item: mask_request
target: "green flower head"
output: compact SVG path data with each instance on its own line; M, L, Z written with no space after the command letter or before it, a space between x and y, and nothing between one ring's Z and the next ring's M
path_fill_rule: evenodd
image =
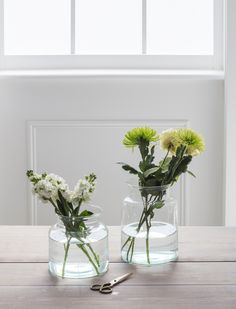
M127 147L132 147L139 146L143 143L145 142L149 144L149 143L157 141L159 137L157 133L154 129L147 127L142 127L138 128L135 128L127 132L124 139L123 140L123 144Z
M176 136L178 140L179 143L186 146L186 152L188 155L195 156L199 154L204 151L205 147L205 144L203 139L202 136L197 133L191 129L187 128L176 129Z

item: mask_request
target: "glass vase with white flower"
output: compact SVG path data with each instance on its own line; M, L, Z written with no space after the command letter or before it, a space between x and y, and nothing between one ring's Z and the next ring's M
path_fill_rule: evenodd
M81 278L97 276L106 272L108 268L108 232L106 226L100 222L100 217L101 211L100 207L88 204L96 186L96 177L93 173L78 181L73 191L70 190L68 185L63 178L54 174L46 174L48 173L39 174L35 173L31 170L28 170L27 175L33 187L33 193L36 194L43 203L50 203L58 217L58 223L52 226L49 231L49 269L51 274L65 278Z
M177 211L177 204L176 200L169 196L169 188L177 182L182 174L186 172L195 177L193 173L188 169L193 157L201 153L205 147L203 139L198 133L189 128L171 129L163 132L159 135L154 129L147 127L135 128L125 134L123 142L125 146L132 149L138 147L141 157L137 168L123 162L119 162L124 170L136 176L139 183L135 186L129 184L129 195L124 201L122 211L122 241L121 254L124 261L131 263L143 264L148 265L167 262L176 259L178 255ZM156 163L155 154L157 144L164 153L164 158Z

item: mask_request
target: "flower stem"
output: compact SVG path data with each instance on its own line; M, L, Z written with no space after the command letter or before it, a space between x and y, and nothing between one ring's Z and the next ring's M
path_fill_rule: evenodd
M87 244L88 247L92 253L96 262L98 266L99 267L100 267L100 263L98 255L95 253L91 245L89 244Z
M137 229L138 234L140 230L144 223L146 223L146 230L147 228L146 237L146 247L147 263L150 264L150 258L149 239L149 233L151 226L151 217L149 212L148 211L148 200L146 196L145 200L143 199L144 208L141 215ZM135 241L135 237L129 236L125 242L122 246L121 250L123 250L126 245L130 242L126 255L126 259L130 264L132 261L134 251ZM148 217L150 217L149 219L149 223L148 221Z
M98 266L94 263L94 262L89 254L87 250L84 246L86 245L84 244L77 244L77 245L84 253L88 258L90 262L93 266L97 274L98 276L99 274Z
M135 238L133 238L132 246L131 251L131 255L130 260L132 261L134 249L135 242Z
M82 241L82 239L78 236L72 235L70 232L70 241L72 237L74 237L79 240L83 244L76 244L78 248L80 248L83 252L88 258L90 262L94 268L97 274L99 274L99 269L100 265L98 256L97 256L92 247L90 244L86 244L86 243ZM95 260L95 263L86 248L84 247L85 245L89 248L93 255ZM65 250L69 251L69 246L68 249L66 246ZM64 262L65 264L65 260L64 258ZM66 257L67 259L67 254ZM67 253L68 255L68 252Z
M68 255L70 244L71 236L67 241L67 243L65 247L64 246L65 250L64 259L63 263L62 272L62 278L64 278L65 272L65 268Z
M164 159L162 162L161 166L159 167L163 167L163 166L169 154L170 150L170 148L168 148L168 150Z
M135 239L135 237L131 237L131 242L129 246L126 254L126 258L129 263L133 262L132 261L134 249ZM129 256L130 253L130 258Z
M122 251L123 249L130 240L131 242L132 237L130 235L122 246L121 249Z
M150 263L150 257L149 242L149 230L150 228L146 219L147 232L146 233L146 249L147 261L149 265Z
M148 214L147 216L148 210L148 205L147 196L145 199L145 213L146 217L145 215L146 229L146 249L147 261L149 265L150 263L149 248L149 231L151 224L151 223L152 222L148 223ZM151 221L151 219L149 220ZM149 225L150 223L150 227Z

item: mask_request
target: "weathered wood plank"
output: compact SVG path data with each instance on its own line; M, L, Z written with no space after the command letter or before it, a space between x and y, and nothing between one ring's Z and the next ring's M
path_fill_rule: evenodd
M179 261L236 261L236 228L216 227L179 227ZM48 258L48 227L44 226L0 226L0 241L1 247L0 262L47 262ZM110 262L120 262L120 227L109 227L110 235L109 239L110 245Z
M0 309L10 309L55 309L68 308L96 309L94 308L115 309L125 308L134 309L142 309L146 308L151 309L155 308L170 309L220 309L224 308L231 309L235 309L236 299L236 286L191 286L187 285L179 286L142 286L130 287L122 285L116 287L113 293L109 295L103 295L97 292L92 291L87 287L78 287L72 286L68 287L56 287L52 286L46 287L1 287L0 292Z
M228 262L222 263L218 262L210 263L209 262L201 263L195 262L197 263L172 263L160 265L153 267L149 267L135 266L123 263L114 263L110 264L109 271L104 276L95 278L85 279L66 279L56 278L49 275L46 263L0 263L0 286L56 286L90 286L92 283L108 281L128 272L133 272L133 275L129 279L121 284L125 286L139 286L178 285L182 285L186 284L191 285L221 285L236 284L236 263L232 262Z

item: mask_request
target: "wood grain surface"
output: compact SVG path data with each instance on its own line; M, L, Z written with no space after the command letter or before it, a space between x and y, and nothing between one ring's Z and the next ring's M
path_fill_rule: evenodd
M87 279L62 279L50 276L47 269L48 251L48 226L0 226L0 308L26 309L31 308L80 308L84 309L91 308L118 308L122 307L139 309L151 308L171 308L180 309L191 308L236 308L236 228L216 227L179 227L179 259L175 262L150 267L144 266L130 265L122 262L120 258L120 227L109 227L110 264L109 271L102 277ZM115 287L112 295L102 295L89 289L92 283L110 280L117 276L130 271L133 272L132 278Z

